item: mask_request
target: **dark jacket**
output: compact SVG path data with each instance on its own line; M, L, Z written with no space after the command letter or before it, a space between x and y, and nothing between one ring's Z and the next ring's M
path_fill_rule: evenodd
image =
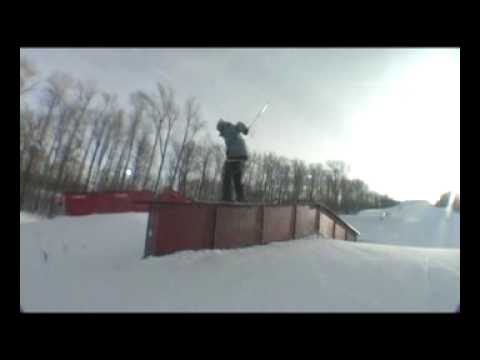
M241 122L237 123L236 125L220 120L217 126L218 131L220 132L220 136L224 138L226 146L226 151L227 159L241 159L245 160L248 159L248 154L246 145L241 133L248 134L248 128Z

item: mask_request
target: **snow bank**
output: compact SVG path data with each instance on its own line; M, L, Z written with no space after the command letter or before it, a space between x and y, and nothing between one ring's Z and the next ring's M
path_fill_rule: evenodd
M129 213L124 214L65 217L21 225L21 304L25 312L249 312L454 312L459 301L460 258L458 249L439 249L346 242L312 237L305 239L234 250L186 251L167 256L142 260L147 214Z
M20 212L20 224L35 222L42 220L42 218L36 215L31 214L26 212Z

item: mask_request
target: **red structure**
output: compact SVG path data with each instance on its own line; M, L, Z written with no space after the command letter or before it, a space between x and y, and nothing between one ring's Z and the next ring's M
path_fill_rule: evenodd
M191 204L192 200L185 197L178 192L175 191L170 189L163 192L156 200L162 202L172 203L176 203Z
M142 212L149 212L149 204L153 201L154 193L147 191L127 191L125 192L105 192L83 193L64 193L64 204L65 214L71 216L88 215L98 213Z
M218 249L226 249L265 244L275 241L282 241L301 238L314 234L321 234L326 237L342 240L356 241L359 234L357 230L345 222L329 209L320 204L302 205L233 204L227 203L188 202L182 203L153 202L150 207L144 256L159 256L183 250Z

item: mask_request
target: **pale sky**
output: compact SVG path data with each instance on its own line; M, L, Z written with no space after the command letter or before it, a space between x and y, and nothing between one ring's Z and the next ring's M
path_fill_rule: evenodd
M273 152L291 158L303 159L308 162L324 162L330 160L343 160L351 166L350 178L357 177L365 181L373 191L386 194L398 200L427 200L435 203L443 192L451 190L460 193L460 50L456 48L241 48L107 49L29 48L20 52L35 64L43 77L47 77L53 70L68 72L76 78L94 81L99 89L116 93L121 103L127 103L129 94L138 89L153 93L157 81L172 86L181 102L188 96L195 96L201 107L202 119L206 122L212 139L222 144L214 126L220 117L230 122L245 121L248 125L267 102L271 105L254 126L251 136L246 138L250 151Z

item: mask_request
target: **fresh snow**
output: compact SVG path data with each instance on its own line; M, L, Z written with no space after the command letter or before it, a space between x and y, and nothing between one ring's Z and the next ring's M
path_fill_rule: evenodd
M42 219L39 216L24 212L20 212L20 224L35 222L39 221Z
M460 300L459 214L413 202L384 210L369 210L354 216L342 216L362 233L360 241L356 243L310 236L304 239L232 250L185 251L166 256L143 259L147 214L131 213L58 218L47 220L21 213L20 266L21 304L25 312L454 312Z
M361 212L357 215L347 215L341 216L343 219L361 232L359 240L365 242L412 246L440 248L454 248L459 249L460 245L460 217L459 213L443 208L434 207L425 201L408 201L391 208L367 210Z

